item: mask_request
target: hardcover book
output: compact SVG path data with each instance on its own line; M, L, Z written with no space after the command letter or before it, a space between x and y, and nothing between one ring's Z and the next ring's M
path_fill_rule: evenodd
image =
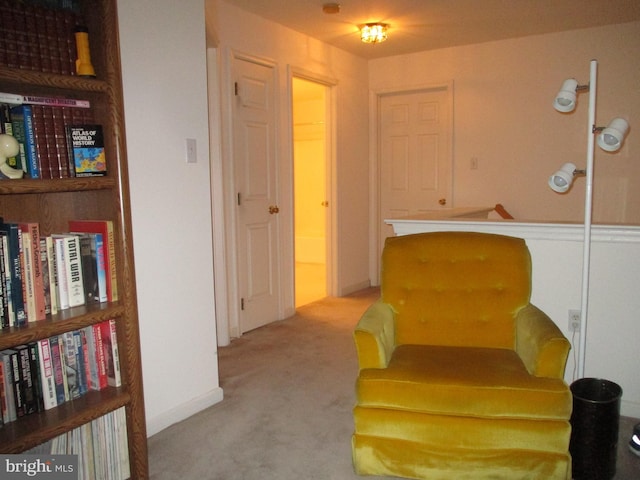
M67 125L66 128L68 140L70 160L72 158L72 165L75 170L75 177L98 176L103 176L107 173L104 143L104 137L101 125Z
M31 285L29 296L30 306L33 308L28 311L28 322L37 321L45 319L45 307L44 284L40 248L40 235L39 224L36 222L27 222L23 223L18 223L24 238L32 242L28 245L23 241L25 252L29 252L29 256L25 261L27 266L27 270L24 276L27 283Z
M37 150L33 127L33 113L31 105L23 105L11 108L11 115L13 131L13 135L20 144L20 155L24 172L31 178L40 178L40 174Z

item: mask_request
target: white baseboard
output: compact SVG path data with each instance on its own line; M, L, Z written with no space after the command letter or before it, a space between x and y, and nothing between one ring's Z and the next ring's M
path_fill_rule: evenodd
M636 418L640 418L640 404L636 402L626 401L623 399L621 402L621 415L624 416Z
M217 388L199 397L190 400L182 405L175 407L152 418L147 418L146 426L147 428L147 436L149 437L163 430L168 427L185 419L205 409L222 401L223 397L223 392L222 388L218 387Z
M340 296L345 296L370 287L371 285L370 281L368 280L355 284L345 286L340 290L339 295Z

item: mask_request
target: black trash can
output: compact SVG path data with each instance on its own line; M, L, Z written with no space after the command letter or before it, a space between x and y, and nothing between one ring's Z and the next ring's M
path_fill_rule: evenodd
M622 394L622 388L615 383L607 380L592 378L583 378L572 383L570 387L573 397L573 410L570 421L572 428L570 443L570 451L572 458L573 480L610 480L615 476L620 410L620 402Z

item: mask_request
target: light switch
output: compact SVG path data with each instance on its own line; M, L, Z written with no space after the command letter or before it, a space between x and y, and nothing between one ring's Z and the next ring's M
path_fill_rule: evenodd
M186 138L186 163L197 163L197 154L196 139L192 138Z

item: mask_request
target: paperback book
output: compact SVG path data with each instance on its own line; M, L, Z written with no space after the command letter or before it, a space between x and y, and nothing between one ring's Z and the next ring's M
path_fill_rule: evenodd
M69 149L69 153L72 167L75 168L75 177L98 176L103 176L107 173L103 131L101 125L69 125L66 127Z

